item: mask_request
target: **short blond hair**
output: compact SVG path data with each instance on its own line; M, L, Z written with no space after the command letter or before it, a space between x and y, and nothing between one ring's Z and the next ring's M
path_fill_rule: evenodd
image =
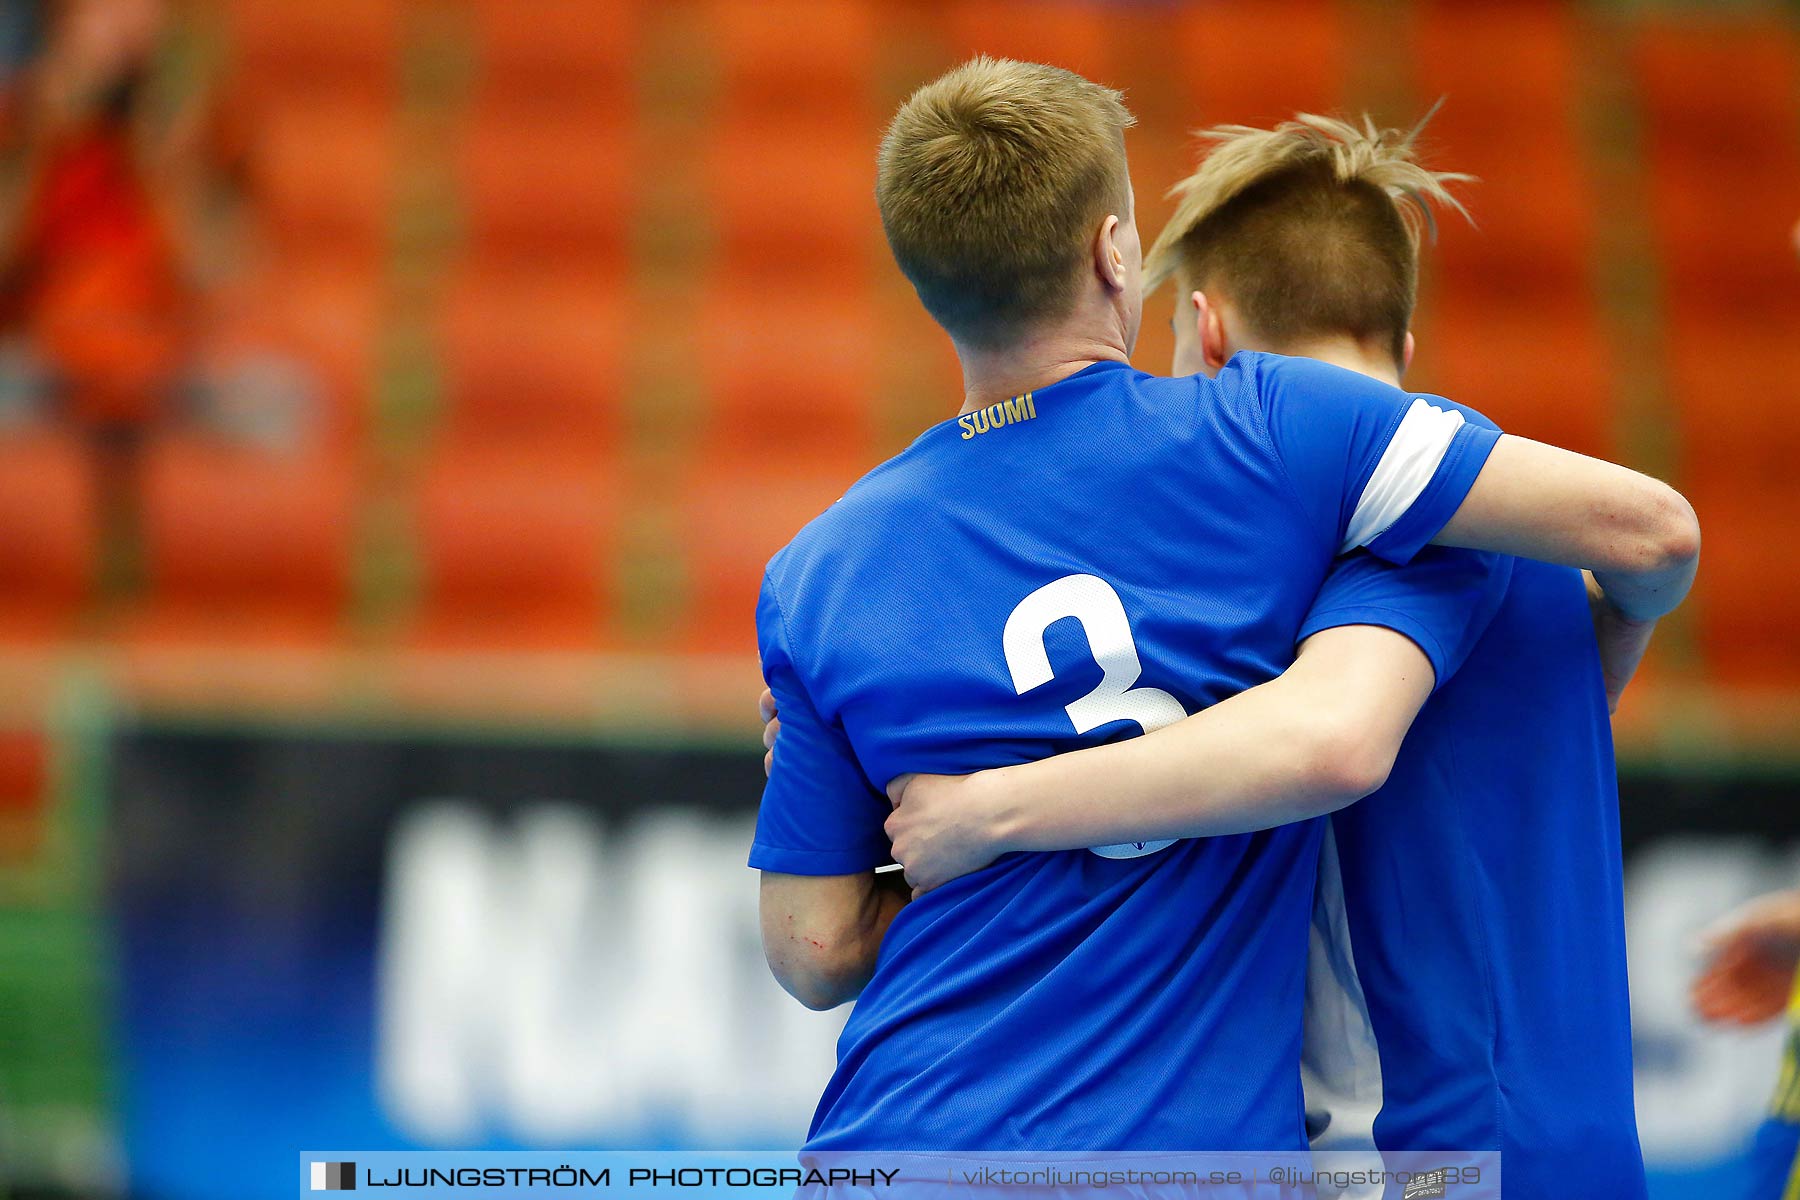
M1178 208L1146 256L1146 287L1153 289L1172 277L1183 292L1216 288L1228 293L1249 325L1275 349L1330 333L1388 340L1399 363L1416 298L1419 244L1424 233L1435 234L1434 204L1469 216L1447 185L1475 178L1465 174L1430 170L1417 162L1416 143L1429 114L1410 130L1378 129L1366 115L1361 124L1305 113L1270 130L1230 125L1202 131L1196 136L1213 145L1196 172L1170 189Z
M877 194L884 230L897 262L934 318L957 340L984 347L1003 344L1033 325L1067 313L1073 305L1090 237L1107 214L1126 216L1130 193L1122 132L1135 123L1120 94L1061 68L983 56L970 60L916 91L899 109L880 144Z

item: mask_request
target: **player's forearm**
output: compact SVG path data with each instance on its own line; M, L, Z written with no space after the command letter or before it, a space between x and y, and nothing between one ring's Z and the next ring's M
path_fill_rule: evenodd
M1380 786L1392 762L1392 752L1344 731L1341 717L1277 680L1212 706L1200 714L1138 738L981 774L970 778L974 802L989 816L995 852L1066 849L1128 841L1227 835L1272 827L1339 809Z
M1504 553L1591 570L1621 614L1634 620L1652 620L1674 609L1686 595L1697 571L1700 537L1698 523L1687 500L1667 485L1624 467L1509 435L1500 439L1460 508L1433 541L1438 544Z
M1616 711L1623 693L1633 677L1647 649L1657 624L1655 620L1635 620L1621 612L1592 573L1587 574L1589 597L1608 702L1609 711Z
M910 896L897 877L871 874L822 880L765 873L762 896L762 929L765 957L778 983L805 1006L822 1011L856 999L873 974L886 930Z
M843 947L833 969L818 980L828 988L827 1003L812 1006L828 1008L855 1001L873 976L888 927L912 896L900 876L890 873L876 875L856 923L854 936Z

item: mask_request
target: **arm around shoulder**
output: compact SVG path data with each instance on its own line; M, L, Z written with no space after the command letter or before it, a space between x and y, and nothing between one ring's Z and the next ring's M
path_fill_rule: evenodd
M1700 542L1699 522L1689 501L1669 485L1625 467L1508 434L1500 438L1461 505L1433 540L1437 544L1506 553L1591 570L1610 601L1627 617L1648 621L1672 611L1686 595L1697 571Z
M914 887L927 891L1009 852L1062 850L1127 841L1217 836L1257 831L1335 811L1379 788L1386 781L1407 730L1430 692L1435 676L1431 662L1414 642L1388 628L1347 624L1308 637L1294 665L1283 675L1147 735L968 776L904 776L887 827L897 857Z

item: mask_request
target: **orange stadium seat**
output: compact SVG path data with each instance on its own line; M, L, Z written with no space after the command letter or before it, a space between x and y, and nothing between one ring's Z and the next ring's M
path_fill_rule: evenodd
M168 434L152 442L145 452L142 476L143 536L148 592L142 613L127 632L146 641L315 645L340 635L349 588L354 521L354 479L350 461L338 455L290 455L195 434Z
M367 101L394 95L405 0L357 0L353 3L307 3L302 0L226 0L225 12L235 71L241 91L258 100L302 94L316 97L324 93L340 99L352 94Z
M377 106L335 103L282 104L262 112L252 154L253 198L265 214L272 239L279 251L313 257L376 259L384 255L394 199L394 145L391 113Z
M1784 489L1788 510L1800 513L1800 488L1792 468L1800 449L1800 345L1794 334L1800 326L1800 304L1789 303L1762 314L1711 313L1696 309L1672 312L1666 339L1669 389L1676 408L1684 480L1696 486L1725 482L1739 487L1761 485L1769 487L1772 501Z
M1579 29L1572 11L1561 6L1481 7L1435 1L1417 8L1413 35L1420 93L1445 100L1423 138L1427 164L1476 175L1479 180L1454 188L1469 207L1480 231L1473 236L1455 215L1439 249L1447 285L1513 291L1548 293L1574 289L1591 299L1596 199L1582 151L1576 113ZM1479 56L1459 52L1474 44L1483 48Z
M70 633L89 598L95 573L100 520L97 479L85 448L75 436L64 431L34 430L0 434L0 644L47 639Z
M483 99L528 99L565 107L617 107L629 101L639 60L643 5L636 0L529 0L472 0L472 33L478 61L478 92Z
M423 648L451 650L485 648L593 650L607 640L613 601L619 497L610 463L558 453L495 451L477 446L446 446L435 456L420 486L416 508L423 591L411 640Z
M297 258L260 265L242 284L213 299L210 323L213 341L252 352L262 350L292 355L319 377L324 405L317 431L335 446L345 446L363 431L371 392L383 306L382 276L369 264Z
M706 166L707 210L717 237L716 255L731 269L771 276L826 271L862 274L875 251L881 228L874 198L874 130L805 120L766 122L746 119L729 121L714 131Z
M874 74L879 30L875 6L867 0L762 0L752 5L733 0L708 0L703 9L704 26L720 68L720 111L802 114L814 115L845 104L858 108L870 102L869 81Z
M469 271L456 280L447 295L442 340L448 435L471 445L553 445L593 452L614 442L618 431L627 330L624 297L608 278L498 275Z
M1791 608L1784 602L1800 588L1800 558L1788 551L1794 540L1796 496L1792 487L1781 493L1770 489L1724 485L1688 489L1703 529L1702 564L1692 602L1698 622L1697 636L1710 678L1726 685L1793 685L1800 680L1800 639L1794 638Z
M43 813L51 802L50 788L53 775L51 739L43 727L16 727L10 723L18 718L16 713L10 713L8 726L0 729L0 824L8 818Z
M1454 112L1487 128L1503 128L1522 111L1535 112L1556 126L1566 121L1576 97L1572 91L1581 32L1575 7L1562 3L1471 4L1463 0L1421 0L1411 7L1410 47L1421 94L1430 102L1445 96L1447 113ZM1548 136L1559 136L1558 129L1550 129Z
M1455 109L1496 126L1523 107L1549 116L1567 110L1576 101L1570 86L1577 47L1579 13L1569 4L1470 4L1465 0L1420 0L1411 6L1411 54L1421 91L1430 102L1445 94Z
M466 241L474 255L487 261L567 263L622 262L627 249L631 181L634 177L631 130L614 114L583 120L560 108L491 103L476 107L463 136L460 158Z
M1758 308L1768 296L1793 293L1789 237L1800 187L1800 39L1785 20L1728 20L1704 22L1660 21L1646 26L1636 46L1636 63L1644 114L1644 138L1650 174L1650 206L1671 298L1702 304Z
M747 460L763 461L764 452L779 447L782 454L814 452L858 462L868 459L873 424L872 399L876 393L876 330L866 299L855 294L823 289L804 292L746 287L736 290L720 286L708 290L697 318L702 331L700 371L709 401L708 431L715 444L738 447Z
M324 375L331 404L325 431L335 438L350 437L361 431L372 392L385 299L379 276L367 275L353 269L338 271L320 262L311 268L286 270L268 281L280 287L268 310L290 345Z
M1793 221L1790 186L1800 186L1800 176L1783 145L1753 145L1750 138L1738 138L1736 158L1667 150L1653 160L1658 176L1652 183L1652 214L1665 240L1660 248L1662 273L1671 291L1696 304L1753 307L1791 287L1791 232ZM1720 172L1736 172L1722 177L1733 181L1733 187L1723 187Z
M943 33L953 60L959 61L978 53L1061 66L1099 82L1121 87L1119 57L1115 51L1114 16L1098 5L1071 0L957 0L942 7Z
M1191 125L1238 123L1266 126L1292 116L1296 111L1335 112L1343 108L1345 87L1345 20L1338 6L1321 6L1305 0L1246 0L1232 3L1182 6L1175 61L1179 63L1192 103ZM1272 67L1267 47L1280 47L1279 67Z
M19 725L21 704L41 708L46 696L20 697L10 696L9 726L0 730L0 869L29 863L46 849L51 835L49 815L56 796L57 778L52 738L34 713L26 718L29 724Z
M1596 198L1581 152L1575 105L1577 29L1572 12L1555 4L1512 8L1459 5L1438 0L1415 8L1412 35L1419 89L1424 96L1446 99L1423 137L1427 165L1479 176L1451 189L1469 205L1475 228L1453 213L1439 213L1440 236L1423 250L1426 281L1420 300L1421 374L1434 388L1486 412L1510 431L1591 453L1610 454L1613 381L1594 283ZM1458 52L1471 44L1484 48L1478 56Z
M1597 324L1591 301L1584 296L1538 297L1527 303L1508 302L1505 296L1486 298L1459 294L1428 299L1417 328L1420 341L1417 365L1408 385L1428 389L1480 410L1509 432L1592 454L1611 454L1614 376L1609 367L1610 346Z
M1658 19L1645 24L1634 48L1647 161L1650 223L1661 264L1665 363L1680 436L1681 482L1700 515L1706 545L1696 600L1697 634L1710 673L1727 683L1793 683L1800 679L1800 654L1767 598L1794 586L1792 557L1775 549L1789 542L1800 495L1791 464L1800 452L1800 413L1792 382L1800 376L1800 280L1789 239L1800 181L1800 44L1790 24L1777 18L1726 16L1710 19Z
M682 644L689 650L726 654L755 654L754 612L767 560L809 521L834 502L873 464L844 459L813 458L783 454L778 459L734 455L700 460L681 490L681 538L689 583L690 602L682 628Z
M1584 169L1571 146L1566 152L1477 137L1459 128L1453 138L1436 139L1427 164L1478 174L1478 182L1451 185L1453 193L1466 205L1470 219L1442 209L1437 214L1438 236L1422 247L1427 271L1435 274L1434 286L1481 295L1502 303L1508 295L1517 303L1529 303L1532 296L1574 293L1596 306L1595 275L1597 263L1595 198ZM1460 147L1479 144L1488 148L1482 153L1464 154ZM1479 164L1497 161L1504 163L1484 171Z

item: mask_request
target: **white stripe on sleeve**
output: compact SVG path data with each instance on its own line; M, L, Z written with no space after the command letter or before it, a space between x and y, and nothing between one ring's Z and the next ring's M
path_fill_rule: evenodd
M1396 523L1404 515L1431 480L1459 428L1464 424L1464 416L1455 409L1439 409L1423 399L1415 399L1399 424L1362 493L1349 522L1340 553L1368 544Z

